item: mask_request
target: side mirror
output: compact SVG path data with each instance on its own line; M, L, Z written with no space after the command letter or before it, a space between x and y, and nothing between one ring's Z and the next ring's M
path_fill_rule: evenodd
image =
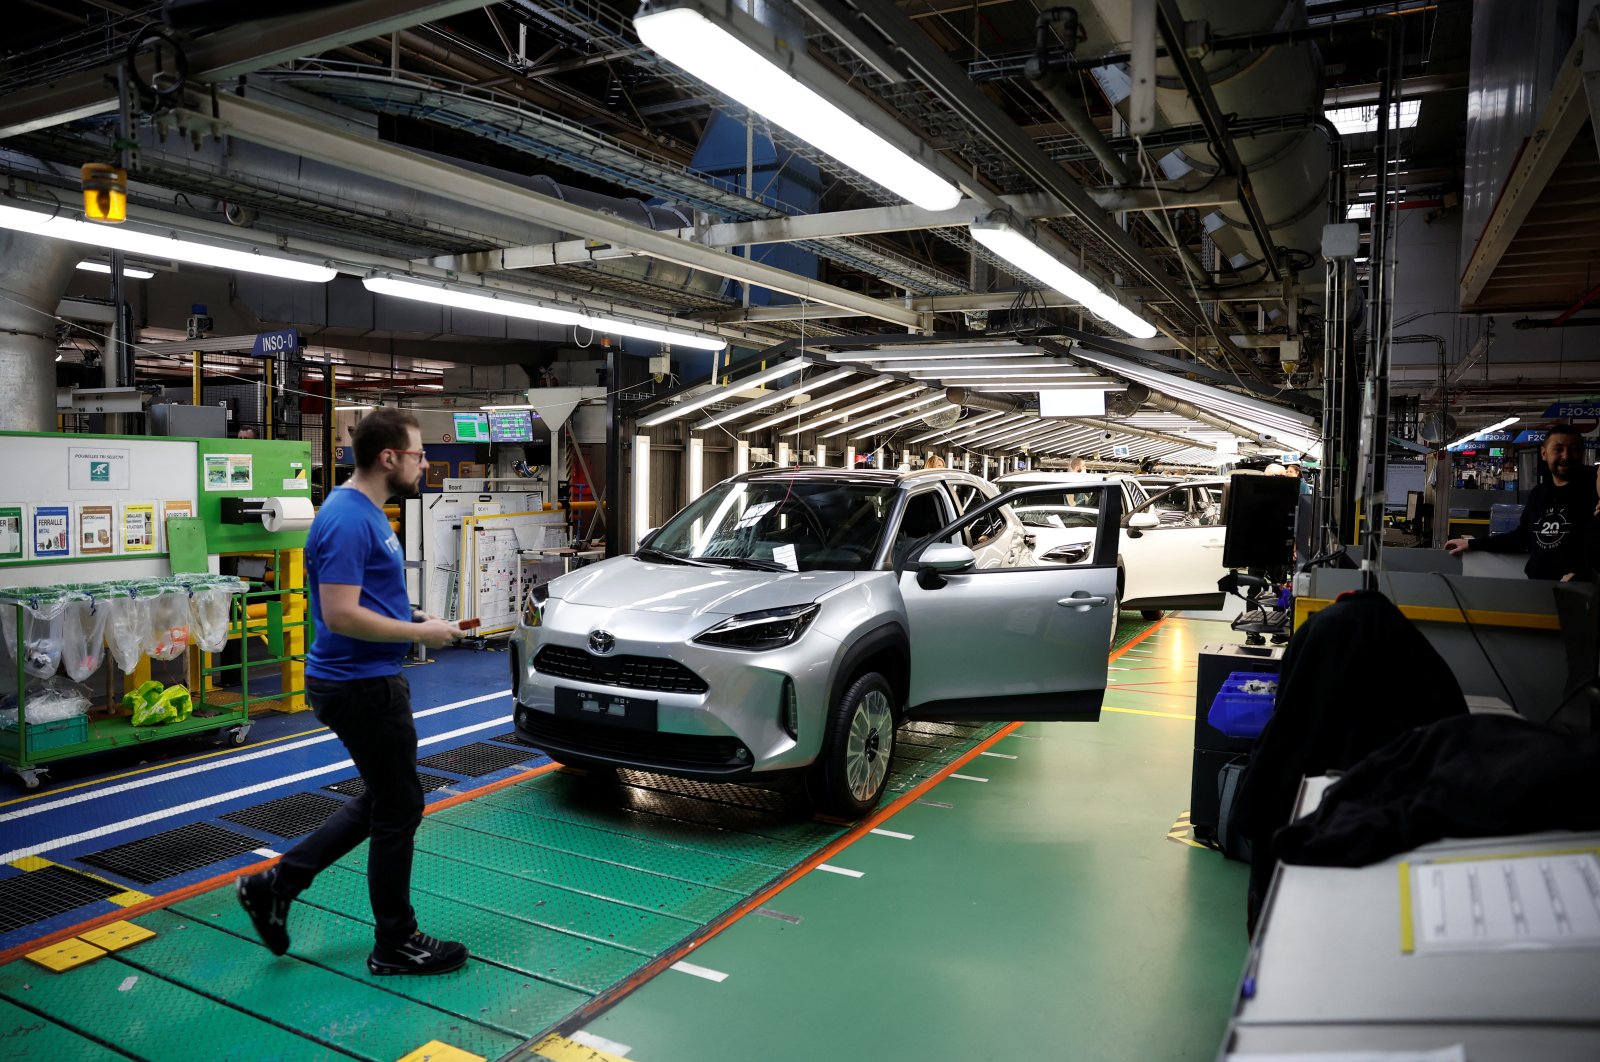
M951 574L969 570L976 566L976 557L972 550L964 545L939 542L928 546L916 561L918 585L926 590L936 590L947 584L942 574Z
M971 569L976 565L977 559L973 551L965 545L939 542L928 546L922 553L916 562L919 569L931 570L940 573L955 573Z
M1157 528L1161 525L1158 516L1147 511L1132 513L1128 518L1126 526L1131 531L1143 531Z

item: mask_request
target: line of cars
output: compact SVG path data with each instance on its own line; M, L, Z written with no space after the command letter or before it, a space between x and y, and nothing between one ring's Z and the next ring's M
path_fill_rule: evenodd
M1186 483L1149 497L1131 477L1024 472L993 484L958 470L881 471L793 467L743 474L717 484L645 538L635 553L602 561L540 586L526 597L510 651L518 736L566 764L642 769L708 780L757 781L799 776L822 811L855 818L875 808L887 785L897 726L907 718L1097 720L1106 682L1106 654L1120 608L1215 607L1223 531L1216 514L1221 480ZM1211 595L1197 592L1207 576Z

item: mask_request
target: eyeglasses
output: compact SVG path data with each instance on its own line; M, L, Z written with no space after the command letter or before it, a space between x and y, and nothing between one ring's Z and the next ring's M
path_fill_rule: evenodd
M420 461L426 461L426 452L423 450L413 450L390 448L390 451L397 454L415 456Z

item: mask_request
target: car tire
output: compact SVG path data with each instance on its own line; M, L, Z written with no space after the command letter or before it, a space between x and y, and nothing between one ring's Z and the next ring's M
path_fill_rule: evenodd
M1148 621L1153 621L1160 620L1164 614L1161 609L1144 609L1140 611L1141 617Z
M857 819L875 809L886 787L895 743L894 694L890 683L877 671L859 675L831 709L822 751L807 780L812 804L821 812L842 818Z

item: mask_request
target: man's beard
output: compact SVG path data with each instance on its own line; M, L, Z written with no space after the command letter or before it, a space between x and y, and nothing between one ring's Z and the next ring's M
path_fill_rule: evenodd
M390 497L406 499L420 496L421 476L417 475L407 478L395 472L390 472L386 477L386 484Z

